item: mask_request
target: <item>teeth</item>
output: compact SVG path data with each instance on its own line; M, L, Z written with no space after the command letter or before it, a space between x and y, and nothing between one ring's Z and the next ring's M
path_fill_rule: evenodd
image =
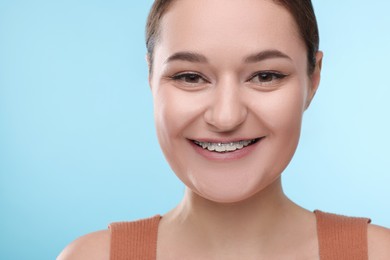
M221 153L225 152L229 152L242 149L243 148L257 141L257 139L251 139L253 140L248 140L236 142L224 143L216 143L204 142L194 141L194 143L201 147L210 151L220 152Z

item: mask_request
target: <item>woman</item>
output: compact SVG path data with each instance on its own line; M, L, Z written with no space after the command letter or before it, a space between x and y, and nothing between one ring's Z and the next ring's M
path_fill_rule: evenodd
M187 187L183 200L178 206L165 215L129 223L116 223L111 225L111 229L90 234L78 239L65 249L58 259L368 259L390 259L390 232L384 228L368 224L369 219L349 218L324 213L307 211L290 201L283 192L280 177L295 152L299 138L303 113L308 107L318 89L323 54L318 49L318 32L311 1L253 0L232 1L220 0L194 0L169 1L157 0L152 8L147 24L147 43L150 74L149 80L154 99L156 128L161 147L172 169Z

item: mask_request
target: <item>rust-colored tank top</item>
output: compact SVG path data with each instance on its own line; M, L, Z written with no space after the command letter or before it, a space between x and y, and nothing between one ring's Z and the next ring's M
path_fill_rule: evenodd
M370 219L349 217L327 213L316 210L314 211L316 218L320 260L368 260L367 237L367 225L370 221ZM161 216L157 215L151 218L130 222L119 222L110 224L109 227L111 231L111 243L110 260L156 260L157 238L158 227Z

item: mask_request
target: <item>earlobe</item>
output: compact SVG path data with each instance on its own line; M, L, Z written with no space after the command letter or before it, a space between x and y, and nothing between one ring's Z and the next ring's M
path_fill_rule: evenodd
M314 70L311 76L310 77L310 87L307 101L305 109L306 110L309 106L311 102L314 97L317 90L319 86L321 77L321 71L322 67L323 53L322 51L318 51L316 54L316 62Z

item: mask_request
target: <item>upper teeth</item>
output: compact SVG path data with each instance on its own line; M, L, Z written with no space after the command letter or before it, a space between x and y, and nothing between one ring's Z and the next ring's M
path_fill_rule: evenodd
M248 140L235 142L223 143L218 143L204 142L194 141L194 143L200 146L204 149L208 149L209 151L224 152L233 151L241 149L256 141L256 139L251 139L253 140Z

